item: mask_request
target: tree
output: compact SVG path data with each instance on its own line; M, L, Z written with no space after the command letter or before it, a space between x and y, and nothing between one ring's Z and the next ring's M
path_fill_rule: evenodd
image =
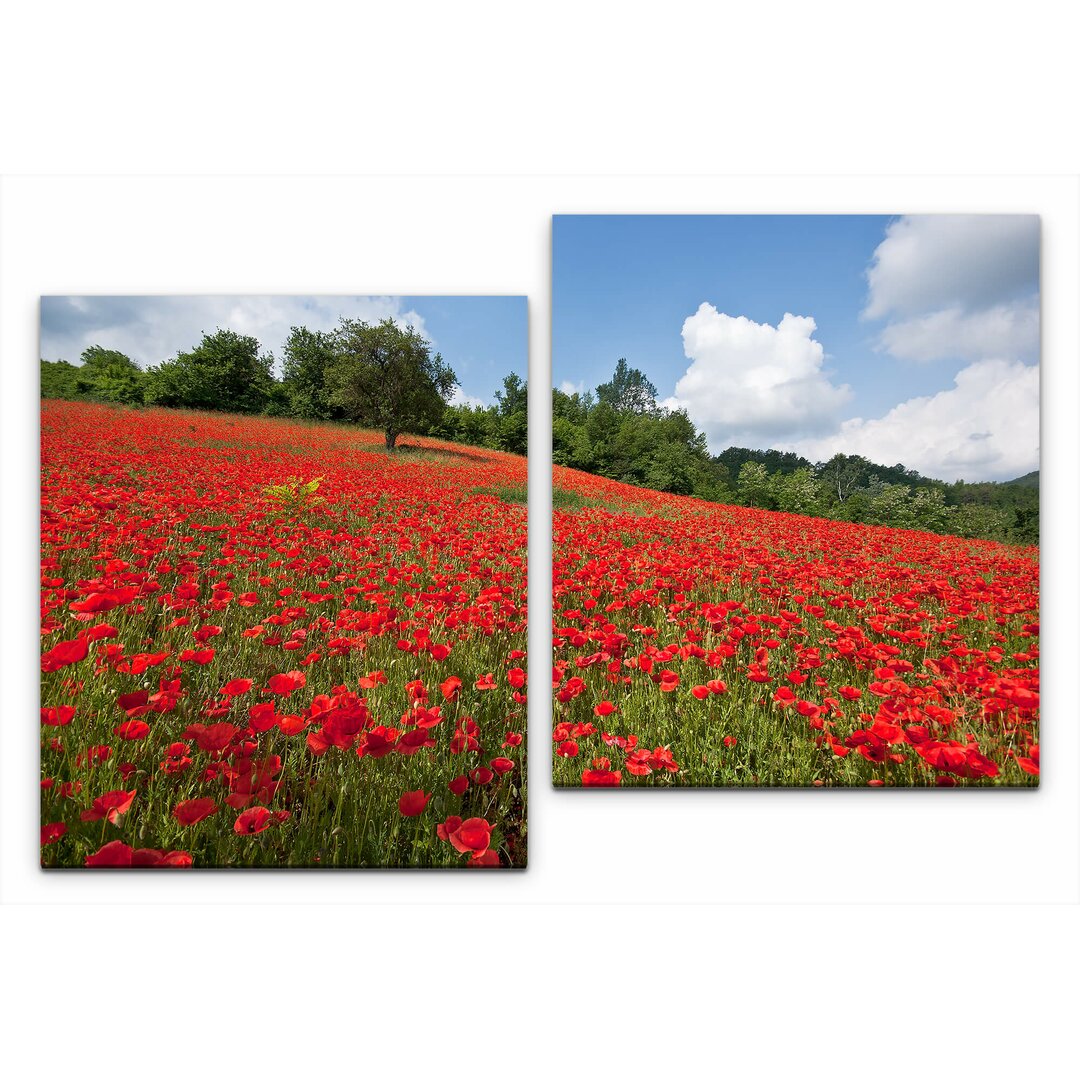
M128 404L143 403L146 374L133 360L121 352L94 345L84 350L81 355L82 366L77 369L75 380L79 395L91 397L97 400Z
M820 511L821 501L820 487L811 470L807 468L800 468L789 474L776 473L772 478L772 491L778 510L805 515L812 515Z
M576 393L569 395L557 388L553 388L552 409L553 420L563 418L576 426L583 426L596 403L591 392Z
M655 412L657 407L657 389L638 368L629 368L626 358L619 358L612 381L597 387L597 398L600 403L610 405L616 412L645 415Z
M342 419L341 410L330 403L325 373L334 356L330 334L293 326L283 348L283 371L282 384L286 393L290 415L305 419Z
M587 432L583 426L576 425L565 416L558 416L553 421L552 440L553 463L574 468L591 471L593 463L591 446Z
M1008 518L1004 511L990 506L973 503L963 505L957 508L952 520L952 530L956 535L967 538L977 538L1004 541L1008 539Z
M150 369L146 393L147 402L163 405L247 413L261 412L269 400L274 386L271 355L260 355L258 339L219 328L213 335L204 334L201 343L190 351L178 353L176 357Z
M41 359L40 364L40 394L42 399L53 399L72 400L79 395L76 381L79 369L74 365L63 360L52 362Z
M938 533L950 531L954 514L952 508L945 506L944 490L936 488L932 489L920 488L915 491L911 506L916 528Z
M518 413L527 413L528 407L528 383L515 373L511 373L503 378L503 390L495 392L495 397L498 404L498 410L501 416L508 416Z
M853 489L864 477L870 464L866 459L856 456L850 456L838 453L826 463L819 467L819 474L822 480L835 496L837 502L842 503L849 497Z
M392 453L401 434L426 430L441 419L447 401L457 384L457 377L439 354L432 354L430 344L412 327L402 328L389 318L375 324L343 318L331 337L333 355L324 372L330 403L341 408L349 419L384 431L386 449Z
M871 493L864 521L869 524L911 529L917 527L910 489L907 485L878 483L869 489Z
M694 493L700 470L700 464L686 445L675 442L664 442L655 447L648 460L644 476L644 485L656 490L686 495Z
M745 504L751 507L762 507L769 493L769 478L765 466L759 462L747 461L740 468L737 481L739 494Z
M527 453L528 433L528 383L515 373L511 373L503 378L503 390L496 392L498 423L498 448L512 453L523 455Z

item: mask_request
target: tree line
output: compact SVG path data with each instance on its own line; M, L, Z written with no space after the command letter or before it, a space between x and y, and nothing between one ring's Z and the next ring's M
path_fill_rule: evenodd
M83 399L122 404L188 408L361 424L383 432L387 451L394 451L402 434L422 434L523 454L527 452L527 383L514 373L506 376L493 406L449 405L459 381L451 368L414 327L401 327L389 318L376 323L344 318L331 332L293 326L282 350L281 377L274 375L274 354L263 351L257 338L222 328L204 336L198 345L145 370L122 352L93 345L82 352L79 364L41 360L41 397L71 400Z
M620 358L611 379L590 392L568 394L556 388L553 392L553 458L554 462L643 487L719 502L837 519L1022 544L1039 543L1039 492L1037 472L1007 483L948 483L921 475L901 464L882 466L858 455L837 454L825 462L813 462L793 452L730 447L716 455L710 454L704 433L698 431L684 410L670 410L658 404L656 388L643 373Z

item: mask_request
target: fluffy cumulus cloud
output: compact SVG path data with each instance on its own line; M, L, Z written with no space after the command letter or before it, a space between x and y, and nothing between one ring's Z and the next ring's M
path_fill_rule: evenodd
M1037 354L1039 346L1039 313L1037 300L1033 298L1011 304L1000 304L983 311L967 312L956 306L888 324L880 335L879 342L884 351L899 359L921 361L934 360L949 356L961 359L980 358L992 355L1032 356Z
M669 408L682 408L707 435L714 453L729 445L768 446L794 434L809 436L826 433L837 425L840 408L851 398L847 385L834 385L825 368L825 349L813 336L817 326L812 318L786 314L777 326L724 314L708 303L702 303L695 313L684 321L682 332L684 351L691 364L675 386L674 395L662 403Z
M779 448L797 451L813 460L826 460L835 453L860 454L879 464L889 465L899 462L926 475L945 480L1008 480L1039 468L1039 368L1013 360L987 359L968 365L956 375L953 387L930 396L913 398L892 408L886 415L875 419L854 418L844 421L836 432L820 438L789 441Z
M454 390L448 402L452 406L467 406L477 408L483 408L487 406L487 402L480 398L464 393L458 385Z
M575 394L582 395L585 391L585 385L583 380L576 383L569 380L562 380L559 388L563 393L571 396Z
M375 321L388 317L425 333L424 320L417 312L404 310L401 298L389 296L361 297L337 296L145 296L113 297L74 296L41 298L41 358L77 362L82 351L92 344L119 350L144 367L156 364L198 344L203 334L222 328L257 337L264 351L273 352L280 366L282 346L293 326L302 325L312 330L331 330L342 316Z
M868 295L863 318L888 321L878 340L883 351L904 360L971 359L1005 355L1031 360L1037 357L1039 338L1038 290L1039 286L1039 218L1033 215L916 215L892 221L867 270Z

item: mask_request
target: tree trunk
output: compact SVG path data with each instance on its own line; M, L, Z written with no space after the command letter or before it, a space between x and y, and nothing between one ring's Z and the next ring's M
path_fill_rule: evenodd
M385 444L388 452L394 452L396 448L396 442L399 434L396 431L388 430L385 433Z

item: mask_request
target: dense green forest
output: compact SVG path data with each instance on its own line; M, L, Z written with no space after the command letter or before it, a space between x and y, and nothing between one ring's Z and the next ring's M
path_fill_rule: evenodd
M1039 480L1037 472L1003 483L948 483L924 476L899 464L883 466L860 456L839 454L825 462L813 462L792 452L731 447L711 456L704 436L683 411L660 407L656 390L643 373L620 359L611 380L592 392L568 394L553 390L553 462L640 486L715 501L818 516L1024 544L1039 543Z
M327 421L354 422L385 429L388 449L393 449L398 434L420 434L521 454L527 453L527 383L516 374L506 376L493 406L447 405L446 400L457 383L453 372L420 336L387 320L375 325L345 319L337 329L326 332L295 326L284 344L280 378L274 374L274 355L263 352L257 339L226 329L203 335L200 344L146 370L123 353L92 345L81 354L80 363L41 360L41 397L48 398L205 409ZM409 356L395 384L390 367L377 363L390 354Z

